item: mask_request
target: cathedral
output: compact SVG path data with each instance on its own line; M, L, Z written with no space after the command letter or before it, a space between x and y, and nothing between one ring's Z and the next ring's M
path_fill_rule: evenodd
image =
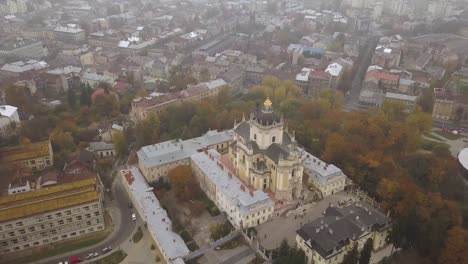
M292 200L300 197L302 192L303 160L300 149L297 146L294 134L290 134L285 127L283 117L274 111L269 97L264 103L262 107L257 107L250 115L249 121L243 118L242 122L234 126L234 136L232 141L229 146L229 157L235 168L237 174L242 181L252 187L269 192L273 193L276 199L281 200Z

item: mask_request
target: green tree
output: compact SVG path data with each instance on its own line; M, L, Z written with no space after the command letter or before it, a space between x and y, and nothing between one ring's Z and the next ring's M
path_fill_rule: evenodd
M113 135L113 144L116 151L119 156L121 156L128 152L128 143L126 138L122 132L120 131L116 131Z
M91 104L91 95L92 91L91 87L87 84L82 83L81 85L80 94L80 105L83 106L88 106L88 108Z
M350 251L348 251L344 257L343 262L342 260L341 264L358 264L359 258L359 254L357 246L357 244L355 243Z
M143 146L157 143L158 138L159 124L160 124L159 120L156 116L155 114L151 114L146 118L142 120L141 120L136 123L135 132L135 137L137 145L137 146L141 147Z
M364 245L363 250L362 248L359 260L359 264L369 264L372 252L373 245L373 241L372 238L369 238Z
M175 87L176 90L182 90L186 89L189 84L196 84L197 82L195 78L193 76L192 70L190 67L179 65L175 66L173 66L169 71L169 83L171 87Z
M71 108L75 108L76 104L76 92L70 87L67 92L67 97L68 103Z

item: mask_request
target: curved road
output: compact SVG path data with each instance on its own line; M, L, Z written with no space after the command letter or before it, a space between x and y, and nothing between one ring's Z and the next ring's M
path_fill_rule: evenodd
M89 253L94 252L98 252L101 258L102 248L109 246L113 248L111 252L107 252L106 255L119 249L121 244L132 236L136 227L136 222L131 220L132 209L127 208L130 201L126 191L123 188L120 177L116 175L116 179L113 181L112 188L111 187L114 200L110 201L106 198L105 203L111 203L106 206L109 210L111 212L114 228L110 235L102 241L95 245L59 255L33 262L35 264L56 264L62 261L68 260L71 256L79 256L84 258Z

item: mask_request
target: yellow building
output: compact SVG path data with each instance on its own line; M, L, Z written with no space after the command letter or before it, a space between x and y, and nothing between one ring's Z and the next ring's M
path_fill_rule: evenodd
M41 171L48 167L53 166L53 152L52 147L50 141L45 141L20 145L9 147L0 148L0 163L13 163L22 165L29 168L33 171Z
M244 120L240 123L235 125L234 130L234 141L230 144L229 153L230 159L234 166L237 174L242 181L248 185L261 190L270 191L275 194L276 198L282 200L289 200L300 197L302 192L302 177L303 173L302 156L300 151L297 147L294 135L290 135L284 128L284 122L282 117L273 111L272 103L268 98L264 103L263 108L259 108L252 112L248 121Z
M6 254L19 251L25 249L36 247L76 237L98 231L103 230L105 225L104 221L102 203L102 190L96 178L82 180L23 193L15 194L0 198L0 250L1 254Z

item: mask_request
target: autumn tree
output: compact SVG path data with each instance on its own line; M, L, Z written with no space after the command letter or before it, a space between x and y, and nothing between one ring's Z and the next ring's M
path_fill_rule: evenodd
M137 122L135 128L135 136L136 142L139 147L143 146L157 143L158 138L159 124L160 124L158 119L155 114L151 114L146 118Z
M67 92L67 100L70 107L73 108L76 106L76 92L73 90L75 89L69 88Z
M439 260L439 264L451 264L453 263L468 264L468 231L460 227L453 227L448 233L445 244L445 249L442 254Z
M121 156L128 152L128 143L126 138L122 132L120 131L115 131L117 132L113 133L113 139L112 137L114 147L118 155Z
M188 85L197 83L196 79L193 76L192 70L190 67L180 65L174 66L169 70L169 85L175 87L176 90L182 90L186 89Z
M168 177L172 188L174 189L177 196L179 200L183 201L187 201L196 199L200 196L199 188L197 188L198 184L195 179L192 173L190 166L183 165L177 167L173 169L168 173Z

